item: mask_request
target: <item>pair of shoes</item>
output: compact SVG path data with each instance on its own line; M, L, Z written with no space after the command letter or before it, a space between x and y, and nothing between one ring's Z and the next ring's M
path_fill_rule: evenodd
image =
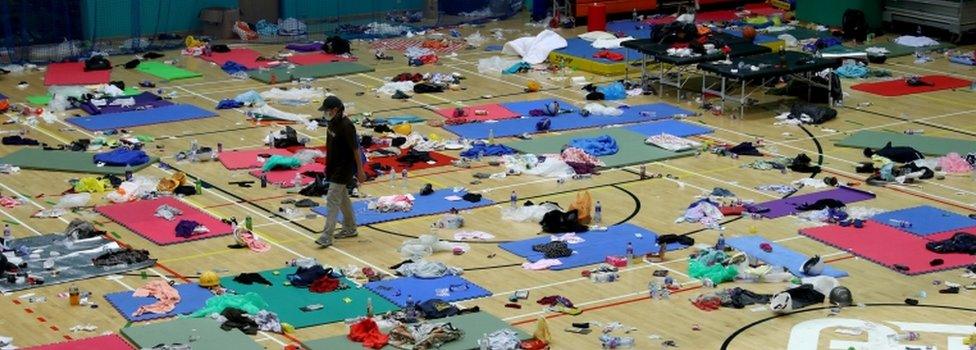
M354 237L358 236L358 232L356 231L340 231L340 232L334 235L333 237L337 239L351 238Z
M331 246L333 242L332 241L332 237L320 237L314 241L321 248L327 248Z

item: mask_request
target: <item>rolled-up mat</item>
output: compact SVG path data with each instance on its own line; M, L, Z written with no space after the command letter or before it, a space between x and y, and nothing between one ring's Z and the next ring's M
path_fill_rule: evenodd
M193 105L183 104L178 104L142 110L105 114L67 118L67 122L91 131L111 130L115 129L149 125L214 117L218 114Z
M145 61L140 63L136 70L164 80L169 81L192 78L201 77L202 74L160 62L152 61Z
M567 246L576 253L568 257L558 258L563 264L550 267L549 270L562 270L597 264L604 262L607 256L626 256L628 243L632 244L635 256L643 256L649 253L657 253L660 248L656 241L658 235L650 230L631 224L627 223L608 227L606 231L592 231L578 234L585 241ZM533 262L544 259L544 254L533 250L533 246L548 243L553 239L548 235L525 240L508 242L499 244L499 248L527 259L528 261ZM667 250L678 250L686 247L676 243L668 244Z
M512 326L497 317L486 312L482 311L437 319L431 321L437 323L448 323L465 333L460 339L442 344L437 349L442 350L470 350L479 348L478 340L482 335L492 333L499 330L508 329L514 331L520 339L524 340L532 337L520 329ZM352 342L347 335L338 335L326 338L313 340L303 342L303 346L311 350L363 350L363 343ZM394 350L394 347L387 345L382 350Z
M941 137L918 135L909 135L901 133L874 131L859 131L835 143L835 145L844 147L865 148L869 147L875 149L884 147L889 141L894 146L909 146L928 156L943 156L949 153L955 152L965 156L966 154L976 152L976 141Z
M897 272L909 275L915 275L953 269L976 263L976 256L965 254L939 254L926 249L925 244L930 241L945 239L953 236L952 232L928 236L924 238L884 225L869 220L864 222L863 228L856 228L852 226L844 227L832 225L801 229L800 234L889 268ZM932 265L934 259L942 259L942 264ZM896 265L907 269L898 269Z
M367 225L416 217L445 213L452 209L463 210L491 205L495 203L487 198L481 198L479 202L471 202L463 200L453 201L444 198L448 196L456 196L463 197L467 192L455 192L451 189L442 189L425 196L416 193L412 195L415 199L412 210L408 211L381 212L368 209L368 200L353 201L353 207L358 225ZM320 215L326 216L328 212L325 206L320 206L311 210ZM342 218L341 211L337 217Z
M969 87L972 81L965 80L943 75L927 75L920 78L928 85L912 86L907 84L905 79L901 78L892 80L877 82L856 84L851 86L852 89L877 95L891 97L953 89Z
M230 225L223 222L207 213L173 197L161 197L154 199L98 206L95 210L102 215L137 234L159 245L175 244L227 235L232 233ZM195 234L187 238L178 237L175 230L179 222L185 220L195 221L209 229L209 233ZM157 208L166 205L177 209L183 213L176 216L171 221L155 215Z
M94 174L106 174L121 175L125 173L125 167L119 166L97 166L93 159L94 153L69 151L47 150L32 148L22 148L14 152L0 158L0 164L10 164L25 169ZM147 167L160 160L156 157L150 157L150 161L144 164L130 167L132 171L137 171Z
M358 58L351 56L346 56L331 54L323 52L315 52L317 53L297 54L293 55L287 58L288 61L297 65L312 65L339 62L349 62L356 61Z
M154 297L137 297L133 296L134 291L122 291L103 295L105 299L128 321L134 322L165 318L189 314L203 307L208 299L215 295L209 289L201 287L195 283L187 283L174 286L180 296L180 302L176 304L173 310L164 314L151 313L147 313L137 316L132 315L140 307L153 304L159 300Z
M22 350L80 350L84 349L99 350L133 350L132 346L119 336L114 334L109 334L89 338L69 340L55 343L24 348Z
M107 84L111 79L111 70L84 71L85 62L68 62L66 63L53 63L48 65L44 77L44 85L50 86L53 85L60 85L64 86L71 85L84 85Z
M336 62L329 63L298 66L290 69L283 67L274 68L269 70L251 71L248 75L253 79L262 82L270 84L273 80L277 82L286 82L303 79L303 78L314 79L370 72L374 71L374 68L352 62Z
M297 328L301 328L337 322L366 315L366 307L368 302L372 303L374 313L379 314L399 310L397 306L380 296L365 288L359 287L353 282L345 278L341 278L341 284L348 289L339 289L325 293L314 293L305 288L297 287L289 284L286 276L295 272L297 268L290 267L280 269L257 272L270 282L271 286L258 283L247 285L234 281L234 276L221 277L221 286L242 294L252 292L261 296L268 304L268 310L277 314L281 322L289 323ZM314 304L322 304L322 309L304 312L299 308ZM221 349L234 349L229 347Z
M834 189L793 196L787 198L760 203L753 205L757 208L768 209L759 213L765 218L777 218L792 215L801 211L797 207L806 204L812 204L821 199L834 199L847 204L875 198L876 194L848 187L839 187Z
M725 242L733 248L744 253L750 257L755 258L766 263L767 265L783 267L787 269L794 275L798 277L811 277L803 272L802 267L809 257L789 249L779 244L758 236L728 237ZM849 276L847 272L825 265L822 275L838 278ZM767 252L761 249L760 245L764 243L769 244L772 248L771 252Z
M920 236L927 236L947 232L976 227L976 220L963 215L926 205L896 210L874 215L871 220L881 224L897 228L897 229Z
M448 302L455 302L490 296L491 292L484 288L459 276L445 276L430 279L411 277L402 277L367 283L364 287L383 297L400 307L406 307L411 301L419 304L431 299L438 299Z
M265 350L263 346L237 329L232 329L225 331L220 328L221 324L210 318L181 318L162 322L144 324L122 328L120 332L127 339L141 349L149 349L161 344L167 345L176 343L190 345L193 350ZM188 341L190 334L194 335L192 343Z

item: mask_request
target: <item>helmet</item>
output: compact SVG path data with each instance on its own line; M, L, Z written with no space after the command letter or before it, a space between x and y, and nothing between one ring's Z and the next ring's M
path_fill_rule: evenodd
M830 291L829 298L830 303L834 305L845 306L849 306L853 304L853 299L852 294L848 288L841 286L839 286L834 288Z
M770 299L770 305L769 303L770 310L776 313L784 313L789 312L793 310L793 306L792 297L788 292L782 292L775 295Z
M213 271L204 271L199 278L198 283L201 287L205 287L209 288L219 286L220 284L219 278L217 274Z
M823 273L825 265L823 261L819 255L815 255L815 256L805 261L801 268L804 274L810 276L817 276Z

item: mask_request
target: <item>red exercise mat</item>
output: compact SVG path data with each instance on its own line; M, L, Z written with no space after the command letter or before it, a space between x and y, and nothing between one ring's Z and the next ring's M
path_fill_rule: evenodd
M111 70L88 71L84 71L85 62L72 62L70 63L53 63L48 65L44 77L44 84L48 86L53 85L83 85L104 84L109 82L111 78Z
M266 148L252 149L230 150L226 150L218 155L218 159L228 170L233 170L260 168L264 163L258 160L258 155L265 154L287 156L293 156L292 152L286 149L272 149L265 147Z
M959 88L970 87L970 81L942 75L927 75L920 78L925 83L933 84L930 86L909 86L904 79L889 80L880 82L856 84L852 86L852 89L861 91L877 95L891 97Z
M197 208L190 205L174 197L161 197L156 199L131 202L96 207L96 211L115 222L127 228L137 234L159 245L168 245L232 234L231 227L227 224ZM185 238L176 236L175 229L181 220L190 220L195 221L208 228L210 232ZM176 216L174 220L170 221L155 216L155 210L164 204L182 211L182 215Z
M73 340L25 348L21 349L28 350L71 350L86 349L109 350L132 350L133 348L127 342L117 335L112 334L89 338Z
M317 162L311 162L313 163L306 164L296 169L278 170L272 170L267 173L267 181L272 184L290 184L294 181L296 173L315 172L324 172L324 165ZM302 185L306 185L314 181L314 177L302 175ZM257 169L249 172L252 176L259 178L261 177L262 173L261 169Z
M357 57L349 57L321 52L316 53L304 54L296 54L287 58L288 61L297 65L312 65L339 62L347 62L356 61Z
M439 109L435 112L444 117L450 121L454 121L463 120L467 122L477 122L491 120L500 120L518 118L520 115L498 104L484 104L486 105L481 105L466 107L462 107L466 114L462 117L458 118L454 117L455 108L445 108ZM482 110L487 113L483 115L478 115L475 111Z
M965 254L940 254L929 251L924 247L927 242L949 238L959 230L927 236L923 238L882 224L866 221L863 228L845 227L832 225L803 229L799 230L801 234L826 244L845 251L907 275L915 275L952 269L976 263L976 256ZM929 262L934 259L941 259L945 262L939 266L931 266ZM902 265L908 267L908 271L900 271L893 265Z
M235 48L230 50L230 52L220 53L213 52L208 56L202 55L198 58L211 62L221 66L230 60L250 69L266 68L270 66L271 61L257 61L261 54L253 49L245 48Z

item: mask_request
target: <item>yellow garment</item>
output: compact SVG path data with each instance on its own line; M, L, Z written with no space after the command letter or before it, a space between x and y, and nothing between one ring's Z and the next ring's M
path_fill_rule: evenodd
M541 84L538 82L534 80L530 80L529 82L528 80L526 91L529 92L537 92L541 90Z
M192 48L201 47L205 45L205 42L198 40L192 36L187 36L185 40L185 44L186 48Z
M396 125L391 128L395 133L402 135L410 135L412 132L412 126L408 123L403 123L405 124L400 124Z
M100 179L93 177L84 177L79 180L74 186L74 191L79 193L81 192L98 193L106 191L111 186L110 182L106 179Z
M877 155L872 155L871 159L874 167L875 169L879 169L888 164L893 163L891 160L885 157Z
M442 138L438 135L434 133L429 133L427 138L431 141L440 141Z
M577 209L578 215L579 223L585 225L589 224L591 220L591 216L592 200L590 193L587 191L581 191L576 194L576 199L569 205L568 210Z
M532 336L536 339L544 341L547 343L551 343L551 335L549 329L548 323L545 317L539 317L536 324L536 328Z
M181 172L175 172L171 178L165 178L160 181L157 186L157 190L161 192L170 192L174 191L178 187L184 185L187 183L186 175Z

